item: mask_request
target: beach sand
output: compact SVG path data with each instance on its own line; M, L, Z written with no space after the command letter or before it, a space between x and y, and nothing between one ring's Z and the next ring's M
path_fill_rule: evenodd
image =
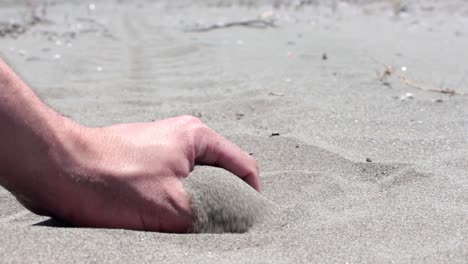
M122 122L150 121L185 114L197 115L208 125L249 152L259 161L263 193L259 195L254 193L231 175L218 169L198 167L189 184L201 214L209 202L229 219L237 217L242 228L253 226L245 233L201 234L166 234L150 232L66 227L55 221L29 213L5 189L0 189L0 263L74 263L78 262L151 263L468 263L468 51L468 7L465 1L410 1L398 4L394 1L350 1L346 2L294 1L103 1L96 2L60 1L45 6L34 0L28 7L24 2L1 0L0 5L0 53L49 105L80 123L93 127ZM258 25L229 23L260 18L268 22ZM261 212L255 208L269 208L273 211L260 221L254 221ZM199 231L220 231L215 225Z

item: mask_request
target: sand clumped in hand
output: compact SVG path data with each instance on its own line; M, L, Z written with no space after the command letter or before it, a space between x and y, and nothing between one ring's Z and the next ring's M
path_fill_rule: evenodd
M260 223L270 217L273 212L273 204L247 184L237 177L223 170L204 167L196 171L185 180L185 187L188 193L191 197L193 218L193 232L198 233L222 233L226 232L237 233L241 233L246 232L255 225Z

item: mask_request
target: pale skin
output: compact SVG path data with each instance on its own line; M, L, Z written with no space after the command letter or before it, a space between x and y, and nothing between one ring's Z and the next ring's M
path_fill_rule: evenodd
M85 127L61 115L43 103L40 99L13 71L0 57L0 185L8 190L27 208L37 214L60 218L78 226L127 229L182 233L191 231L192 218L190 199L183 185L184 178L188 177L195 165L209 165L223 168L235 174L256 190L260 191L259 173L257 162L251 156L192 116L182 116L154 122L121 124L97 128Z

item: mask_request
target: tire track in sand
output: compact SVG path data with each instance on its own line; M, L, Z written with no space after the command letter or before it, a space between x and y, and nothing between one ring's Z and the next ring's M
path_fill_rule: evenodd
M170 35L167 28L162 25L154 24L150 24L147 15L143 14L137 17L125 14L122 20L128 53L128 78L135 86L135 82L140 83L147 84L151 82L168 82L181 80L189 78L194 78L200 75L204 67L199 67L200 49L196 45L181 38L177 39ZM166 89L163 86L156 89Z

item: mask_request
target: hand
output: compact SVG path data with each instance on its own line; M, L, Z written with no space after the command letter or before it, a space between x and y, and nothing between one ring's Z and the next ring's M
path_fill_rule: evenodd
M189 232L192 224L190 199L184 189L183 181L193 169L195 165L208 165L221 167L238 176L258 191L260 191L259 175L257 163L250 155L209 128L198 119L190 116L183 116L151 123L121 124L103 128L79 128L80 140L75 140L76 144L69 144L64 148L66 153L59 157L61 179L55 188L56 197L59 201L49 208L21 200L25 205L34 211L56 216L79 226L118 228L171 232Z

